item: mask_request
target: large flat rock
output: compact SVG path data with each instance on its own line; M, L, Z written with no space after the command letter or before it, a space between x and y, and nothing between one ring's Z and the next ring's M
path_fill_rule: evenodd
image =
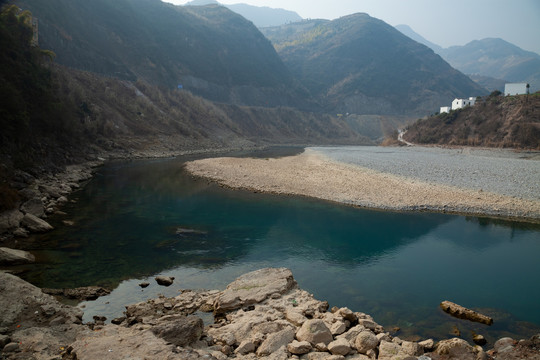
M250 305L262 302L273 294L284 294L297 285L290 270L285 268L264 268L241 276L229 285L216 300L214 304L214 309L216 313L223 313L237 309L247 305Z

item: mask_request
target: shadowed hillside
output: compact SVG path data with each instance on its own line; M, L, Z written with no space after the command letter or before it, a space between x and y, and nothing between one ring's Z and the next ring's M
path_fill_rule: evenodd
M194 93L215 101L247 105L274 106L298 106L304 104L305 93L297 88L290 73L269 42L250 21L222 6L217 5L201 6L176 6L156 0L22 0L15 2L22 8L29 9L39 20L40 46L55 51L58 63L79 69L133 81L140 79L153 84L175 89L179 85Z

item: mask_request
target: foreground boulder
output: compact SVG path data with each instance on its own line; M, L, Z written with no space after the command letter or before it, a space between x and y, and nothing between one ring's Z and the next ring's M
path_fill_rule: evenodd
M0 339L5 345L1 356L6 359L58 359L63 349L74 341L79 331L85 330L81 321L83 313L80 309L61 304L51 296L43 293L40 289L11 274L0 272Z
M271 296L275 294L280 295L285 293L296 285L291 270L283 268L266 268L243 275L227 286L226 290L217 298L214 307L216 313L222 313L240 308L244 306L259 303Z

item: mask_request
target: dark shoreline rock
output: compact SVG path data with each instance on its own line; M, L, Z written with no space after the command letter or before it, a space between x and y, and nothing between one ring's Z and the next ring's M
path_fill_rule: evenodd
M110 290L101 287L95 286L90 286L86 287L82 287L71 289L67 288L61 289L55 289L43 288L42 291L47 294L52 295L65 297L69 299L75 299L81 301L95 300L100 297L110 294Z

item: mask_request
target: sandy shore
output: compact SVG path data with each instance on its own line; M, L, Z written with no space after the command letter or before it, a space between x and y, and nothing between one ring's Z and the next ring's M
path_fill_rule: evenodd
M269 193L301 195L370 208L406 211L415 211L422 210L494 216L519 219L540 223L540 201L515 197L422 181L373 170L367 168L335 161L311 149L306 149L305 153L295 156L274 159L232 158L228 157L204 159L186 163L186 169L194 175L210 179L228 187Z

